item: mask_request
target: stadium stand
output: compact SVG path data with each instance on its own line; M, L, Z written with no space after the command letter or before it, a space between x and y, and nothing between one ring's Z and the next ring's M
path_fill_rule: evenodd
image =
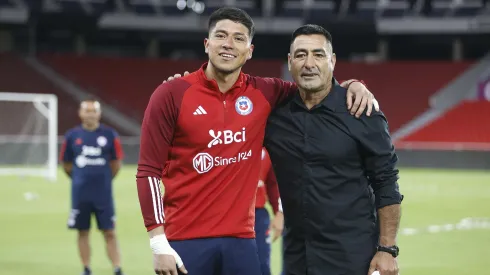
M62 135L70 128L79 123L78 113L77 115L78 103L74 99L56 86L25 63L22 57L12 54L0 54L0 91L8 92L27 93L36 93L55 94L58 98L58 113L59 117L58 126L59 134ZM0 109L0 116L11 116L11 113L3 113L4 109ZM107 123L104 119L103 123Z
M84 88L125 113L141 120L151 94L159 84L169 76L186 71L192 71L198 69L204 61L177 61L158 59L98 57L89 56L79 57L75 55L57 55L43 54L38 57L58 72ZM281 77L282 61L250 61L245 67L244 71L253 75L276 77Z
M149 98L154 89L166 78L176 73L195 70L201 65L201 61L181 61L128 58L98 57L88 56L41 54L39 58L63 75L122 111L136 118L141 118ZM336 75L338 79L345 79L349 77L354 77L362 79L367 82L371 90L375 93L390 121L390 130L394 131L427 109L430 96L468 68L473 62L389 62L377 64L338 62L336 66ZM250 60L244 71L253 75L276 77L281 77L282 61L270 61ZM420 81L413 81L414 77L420 77Z
M485 0L361 0L354 1L348 0L313 0L309 1L293 0L276 0L270 9L275 10L275 15L279 17L311 17L316 18L333 15L341 16L352 15L366 19L372 19L378 17L390 18L414 15L423 15L431 17L469 17L481 15L490 12L489 2ZM252 16L261 16L266 14L263 8L263 1L255 0L214 0L190 1L189 6L185 0L178 1L170 0L151 1L143 0L114 0L110 1L100 0L54 0L50 1L30 0L0 0L0 7L7 7L11 8L34 7L52 11L77 12L87 14L98 14L103 12L130 13L146 16L162 15L175 16L181 16L191 10L199 14L208 15L216 9L226 5L239 7L245 10Z
M464 101L449 110L441 116L430 123L424 125L424 127L405 137L398 142L401 146L419 149L459 150L463 149L470 150L490 150L490 128L486 119L490 117L490 101L481 100L479 101Z
M335 73L338 79L345 79L351 77L362 79L368 84L369 88L376 96L379 101L383 111L389 119L391 133L395 131L418 115L425 111L429 106L429 97L447 84L470 67L473 63L469 61L463 62L445 62L431 61L397 62L394 61L375 64L342 62L338 62L335 69Z

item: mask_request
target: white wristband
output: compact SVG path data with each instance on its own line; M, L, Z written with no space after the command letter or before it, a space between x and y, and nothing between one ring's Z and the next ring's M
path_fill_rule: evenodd
M165 235L164 234L160 234L155 236L150 239L150 246L153 252L153 254L158 255L169 255L174 256L176 263L179 268L183 265L183 262L180 257L177 253L170 245Z
M150 246L153 252L153 254L159 254L172 255L173 250L170 245L165 235L161 234L162 235L157 235L151 238L150 241Z

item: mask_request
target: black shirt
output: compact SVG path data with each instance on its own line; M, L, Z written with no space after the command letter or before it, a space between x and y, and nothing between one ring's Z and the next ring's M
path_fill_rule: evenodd
M391 140L386 119L382 112L373 111L370 117L363 114L359 119L350 114L346 106L346 91L334 79L332 90L321 103L308 110L298 93L276 108L269 118L266 130L265 145L269 152L278 183L285 216L285 262L287 274L306 274L310 275L323 274L367 274L369 263L374 255L379 236L379 229L376 217L376 209L384 206L401 203L402 197L398 189L398 181L397 158Z

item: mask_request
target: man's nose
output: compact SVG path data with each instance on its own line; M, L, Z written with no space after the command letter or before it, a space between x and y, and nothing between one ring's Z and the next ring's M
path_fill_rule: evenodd
M229 36L225 41L222 46L223 48L227 49L231 49L235 46L234 45L233 37Z
M306 68L310 69L315 67L315 61L313 55L308 55L305 61L305 65L304 63L305 68Z

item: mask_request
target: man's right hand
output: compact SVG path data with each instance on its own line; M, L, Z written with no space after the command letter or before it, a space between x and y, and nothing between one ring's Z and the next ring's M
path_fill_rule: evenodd
M163 227L158 227L148 232L150 237L150 246L153 252L154 264L154 270L156 275L178 275L177 268L184 274L188 274L186 269L181 258L178 254L170 245L164 233Z
M178 264L175 256L179 257L180 263L180 267L178 268L183 274L187 274L188 273L180 258L177 253L174 254L176 255L171 255L159 254L154 254L154 266L155 274L160 275L178 275L177 268Z
M170 81L174 79L182 77L182 75L180 74L176 74L173 76L168 77L168 79L163 81L162 83L164 83L168 81ZM188 75L190 73L187 71L185 71L183 75L184 76Z

